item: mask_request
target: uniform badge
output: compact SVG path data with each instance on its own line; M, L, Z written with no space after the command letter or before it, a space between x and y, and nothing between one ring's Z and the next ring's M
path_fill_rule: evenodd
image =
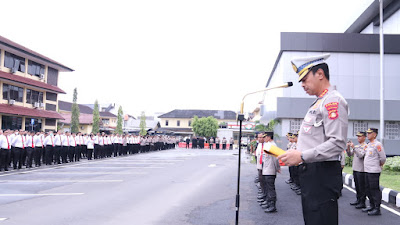
M325 105L326 110L327 108L328 114L329 119L333 120L337 119L339 115L338 114L338 109L339 103L337 102L331 102Z
M382 150L382 148L379 144L377 147L378 152L381 152Z
M311 129L311 126L303 126L303 131L304 129L305 133L309 133Z
M308 116L306 116L304 120L306 121L304 122L311 122L311 120L312 118Z

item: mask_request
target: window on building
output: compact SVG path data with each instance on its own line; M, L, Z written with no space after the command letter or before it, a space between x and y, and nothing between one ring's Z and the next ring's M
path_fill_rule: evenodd
M47 83L52 85L57 86L58 84L58 70L54 69L50 67L48 67L47 78Z
M25 131L41 131L42 124L42 120L41 119L33 118L26 118L25 121Z
M177 126L180 126L180 120L177 120Z
M190 119L188 122L188 126L191 126L192 121Z
M300 129L300 128L302 121L301 119L291 119L290 122L290 132L293 133L297 133Z
M48 126L55 126L56 124L56 119L46 119L45 121L45 125Z
M49 92L46 92L46 100L55 101L57 101L57 94Z
M34 104L36 102L43 103L43 92L36 91L28 89L27 88L26 97L26 103L29 103Z
M385 125L385 137L388 139L395 140L399 140L400 138L400 122L386 122Z
M23 98L23 88L7 84L3 84L3 99L7 100L11 99L16 101L18 102L22 102Z
M102 119L102 124L104 125L108 125L110 121L109 119Z
M353 122L353 137L356 137L356 134L359 132L365 132L368 128L368 123L363 121L357 121Z
M169 122L167 119L165 122L165 126L168 126Z
M46 110L52 111L56 111L57 109L55 104L52 104L46 103Z
M20 57L8 52L5 52L4 62L4 66L12 70L12 71L16 71L25 72L25 59L22 57Z
M22 117L8 116L2 115L2 128L3 130L7 129L14 130L20 130L22 127Z
M43 65L30 60L28 60L28 74L40 77L41 74L43 74L44 76L45 66Z

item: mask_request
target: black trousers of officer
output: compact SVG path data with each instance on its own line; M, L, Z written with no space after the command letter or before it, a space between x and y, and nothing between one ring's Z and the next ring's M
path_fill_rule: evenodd
M15 147L14 146L12 150L13 152L13 168L15 169L19 168L19 170L22 166L21 155L21 151L22 153L23 148Z
M94 144L94 151L93 149L94 155L94 159L97 159L98 158L99 146L98 144Z
M366 173L365 179L366 187L366 194L368 197L370 201L370 206L374 208L375 207L380 207L382 196L382 194L380 190L379 183L380 173Z
M75 146L69 146L68 152L67 156L68 155L69 162L73 162L74 161L76 148Z
M43 149L42 147L36 147L34 152L35 154L34 156L35 166L41 166L42 161Z
M92 160L93 152L95 150L91 149L87 149L87 158L88 160Z
M118 156L118 144L115 143L111 146L113 146L113 156L116 157Z
M262 169L258 169L258 176L262 192L263 195L266 195L265 189L266 190L265 186L265 182L264 178L262 174Z
M357 201L362 203L365 202L366 198L366 185L365 181L366 177L366 173L365 172L353 171L353 176L355 184Z
M220 149L220 144L218 142L216 145L216 149Z
M299 170L302 203L304 222L305 220L305 225L338 225L338 200L340 192L343 186L341 170L341 165L339 161L327 161L325 162L305 163L300 165Z
M263 175L263 177L265 189L264 193L266 194L266 201L269 202L273 201L276 202L276 194L275 185L276 175Z
M66 163L68 162L67 158L68 154L69 146L63 146L61 147L60 148L60 152L62 163Z
M222 144L223 151L224 150L226 149L226 144Z
M0 171L1 169L8 170L8 162L10 157L11 151L10 149L0 149Z
M53 148L54 154L54 163L57 164L61 164L60 159L61 152L62 150L62 146L56 146Z
M27 156L27 160L26 167L29 168L27 167L32 167L32 163L34 156L33 158L35 151L34 153L35 149L31 147L28 147L24 149L26 149Z
M53 160L53 146L51 145L47 145L45 148L45 164L47 165L51 165Z

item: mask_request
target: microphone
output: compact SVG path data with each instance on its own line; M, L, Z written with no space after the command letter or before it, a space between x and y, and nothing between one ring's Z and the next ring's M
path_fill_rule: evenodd
M290 87L294 85L293 84L292 82L287 82L282 85L268 88L261 90L253 92L247 94L243 97L240 110L240 114L243 114L244 106L244 99L249 95L251 95L257 93L268 91L273 89L284 88Z

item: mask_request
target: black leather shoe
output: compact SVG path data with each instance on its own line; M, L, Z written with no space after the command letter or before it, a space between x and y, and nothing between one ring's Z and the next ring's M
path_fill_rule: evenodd
M365 203L360 203L356 205L355 208L358 209L362 209L366 208L366 207Z
M263 198L261 199L259 199L256 201L260 203L265 201Z
M294 182L290 179L288 180L286 180L285 183L289 184Z
M270 204L266 201L261 202L259 203L260 205L261 206Z
M298 195L301 195L301 190L299 189L294 192Z
M370 206L368 207L364 208L363 207L362 212L368 212L373 210L375 208Z
M359 200L354 201L356 202L352 202L349 204L354 206L359 204L360 203Z
M268 209L270 206L268 203L264 205L261 205L261 208L264 209Z
M266 213L270 213L277 212L276 205L275 207L275 202L271 202L270 205L271 206L267 208L264 212Z
M381 207L375 207L374 209L368 212L369 217L370 216L381 215L380 208Z

